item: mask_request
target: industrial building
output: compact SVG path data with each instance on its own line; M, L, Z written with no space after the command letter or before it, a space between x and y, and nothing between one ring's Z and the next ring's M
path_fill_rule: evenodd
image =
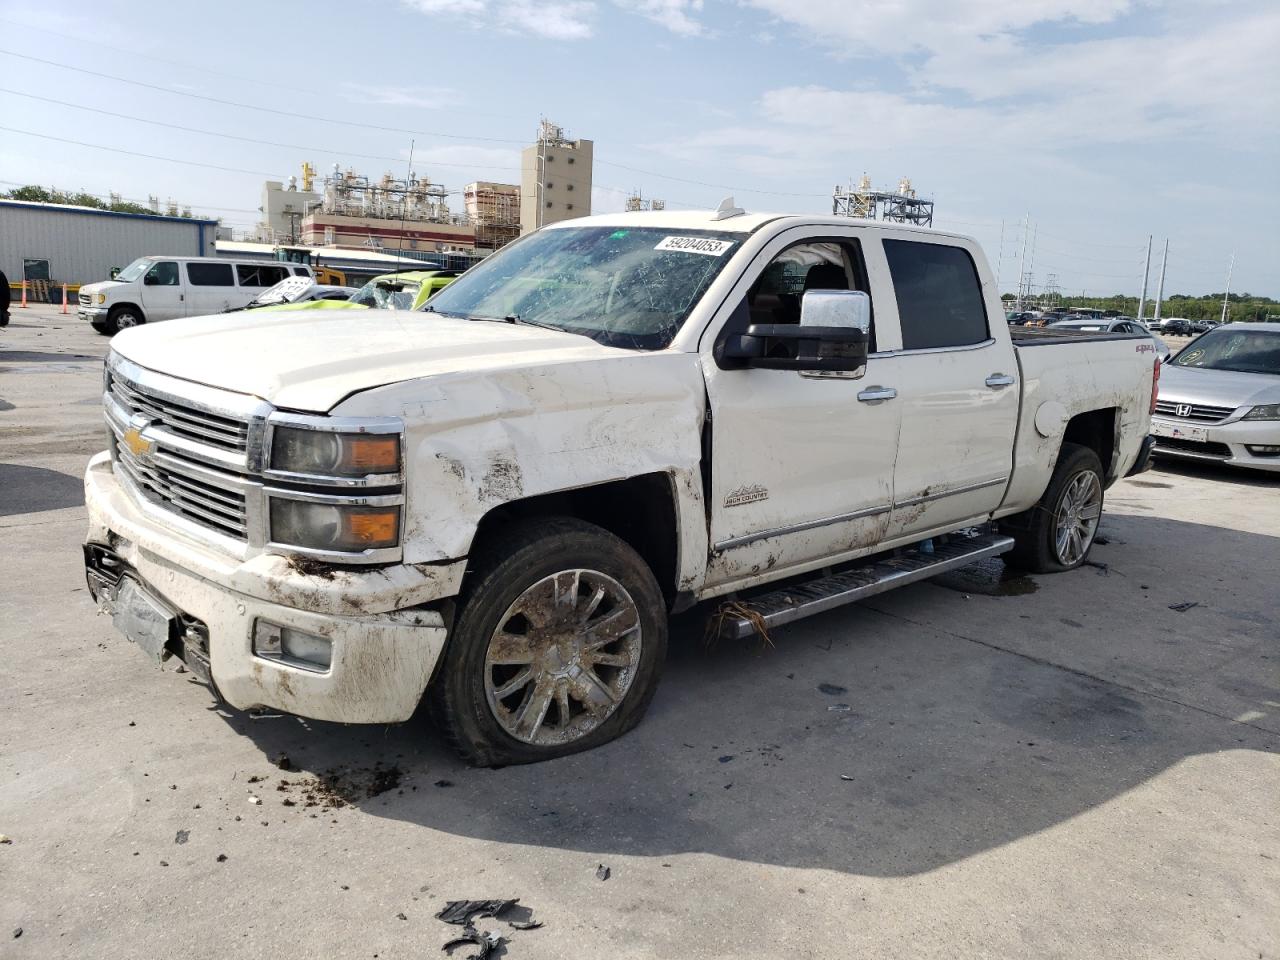
M301 221L309 209L319 206L322 196L312 190L315 169L308 163L303 163L303 189L298 189L297 178L290 177L287 185L279 181L265 181L262 190L262 202L259 209L263 216L254 234L254 239L260 242L297 242L301 232Z
M589 140L570 140L562 127L543 119L540 124L537 141L522 151L521 178L521 232L526 233L548 224L591 214L593 155L593 142Z
M475 227L476 247L483 250L495 250L517 238L521 231L520 219L521 195L520 187L516 185L483 181L468 183L464 189L464 207L468 221Z
M901 178L896 192L872 189L870 177L864 172L856 187L843 188L837 184L833 192L832 209L833 215L912 224L922 226L932 226L934 204L932 200L919 198L908 177Z
M40 203L2 199L0 203L0 269L15 283L26 280L75 285L108 279L112 268L122 268L139 257L149 255L188 256L214 256L217 221L191 217L116 212L78 206Z

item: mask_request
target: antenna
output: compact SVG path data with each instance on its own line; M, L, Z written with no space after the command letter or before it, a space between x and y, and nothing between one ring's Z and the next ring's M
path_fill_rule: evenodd
M405 220L407 215L408 195L406 194L401 203L401 219L397 252L397 260L402 259L403 244L404 240ZM406 181L406 187L411 189L412 173L412 164L415 144L415 140L411 139L411 143L408 160L408 165ZM401 269L402 265L398 261L396 269L397 273Z
M717 221L745 215L746 211L742 208L736 206L733 196L728 196L722 200L711 219Z

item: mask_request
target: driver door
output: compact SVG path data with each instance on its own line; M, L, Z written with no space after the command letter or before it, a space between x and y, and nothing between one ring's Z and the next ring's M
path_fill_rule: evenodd
M897 358L875 355L875 297L856 233L824 226L821 236L803 237L803 227L782 235L762 250L726 302L727 316L704 335L702 359L711 409L710 551L707 587L778 575L779 570L817 566L844 554L864 552L883 540L891 510L900 413L892 398ZM729 333L742 333L750 323L798 323L803 295L814 289L860 290L872 295L872 329L865 375L858 379L772 369L726 369L716 358L715 343Z
M186 288L177 262L161 260L154 263L143 277L142 305L146 320L150 322L179 318L187 315L187 305L185 301Z

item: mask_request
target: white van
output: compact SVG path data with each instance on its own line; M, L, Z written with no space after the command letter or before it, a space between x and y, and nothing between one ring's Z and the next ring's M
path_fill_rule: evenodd
M311 266L256 260L235 260L205 257L169 257L150 256L137 259L111 280L80 286L78 315L101 333L111 335L122 329L146 323L188 316L203 316L245 306L266 289L291 276L315 277Z

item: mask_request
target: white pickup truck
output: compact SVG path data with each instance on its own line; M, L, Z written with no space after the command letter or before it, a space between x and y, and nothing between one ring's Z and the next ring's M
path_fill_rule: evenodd
M87 579L122 632L159 661L176 654L228 703L356 724L405 721L425 696L446 733L468 759L483 765L533 761L595 746L633 727L653 695L665 657L669 613L716 601L720 631L740 637L1002 552L1032 571L1071 570L1087 557L1109 484L1146 466L1157 365L1150 337L1027 331L1012 341L988 265L971 239L892 224L824 217L748 215L726 203L716 213L645 213L575 219L533 232L470 270L419 310L282 314L269 325L241 314L183 320L117 335L105 368L104 399L111 446L87 466Z

